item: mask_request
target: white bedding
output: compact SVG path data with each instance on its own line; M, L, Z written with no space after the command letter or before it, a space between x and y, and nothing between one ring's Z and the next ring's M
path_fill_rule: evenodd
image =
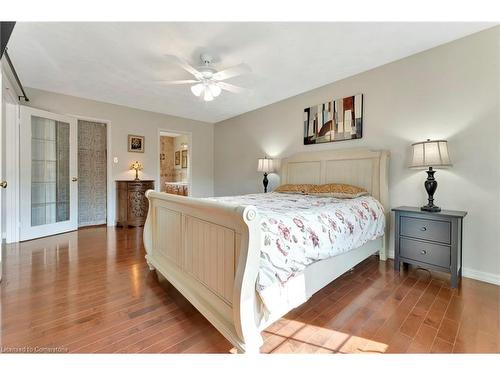
M261 216L261 247L260 266L256 285L256 289L267 309L272 312L276 301L282 300L285 283L300 274L309 264L347 252L383 235L385 227L385 219L383 207L375 198L368 196L351 199L342 199L319 197L309 195L274 193L211 198L206 199L240 205L255 205Z

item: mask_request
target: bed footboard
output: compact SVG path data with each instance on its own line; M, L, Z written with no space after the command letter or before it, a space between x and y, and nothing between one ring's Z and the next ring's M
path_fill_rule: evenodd
M149 200L149 210L144 229L144 244L146 251L146 260L151 270L156 269L204 315L235 347L240 352L258 352L263 342L256 321L255 311L256 297L255 286L259 264L259 250L260 236L258 212L254 206L235 206L193 198L160 193L150 190L145 194Z

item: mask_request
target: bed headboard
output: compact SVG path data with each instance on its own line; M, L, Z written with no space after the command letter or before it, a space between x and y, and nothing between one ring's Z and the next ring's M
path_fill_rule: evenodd
M307 184L344 183L354 185L366 189L369 193L380 201L387 211L389 207L388 184L388 172L389 150L373 151L366 149L343 149L312 152L305 152L296 154L281 161L281 184Z

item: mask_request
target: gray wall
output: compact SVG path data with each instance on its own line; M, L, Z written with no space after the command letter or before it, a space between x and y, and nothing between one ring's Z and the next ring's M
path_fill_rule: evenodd
M262 176L257 171L257 158L266 155L277 158L305 151L351 148L387 149L391 151L390 174L390 206L423 204L427 200L423 184L426 177L425 172L407 169L407 155L411 142L440 138L448 140L454 167L448 170L439 170L436 174L439 184L436 196L437 204L448 209L465 210L469 212L464 225L464 264L467 274L472 275L478 270L482 277L500 281L499 216L500 209L499 98L499 50L500 28L496 27L383 66L216 124L214 137L215 163L215 194L219 196L258 192L262 190ZM364 93L364 121L363 138L359 140L310 146L303 146L303 108L357 93ZM271 175L271 189L279 184L279 175ZM307 79L299 76L294 79Z

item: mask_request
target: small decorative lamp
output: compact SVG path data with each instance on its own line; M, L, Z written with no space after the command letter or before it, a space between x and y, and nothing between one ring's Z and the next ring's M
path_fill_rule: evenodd
M442 210L439 207L434 205L434 200L433 196L437 188L437 182L434 177L434 167L439 167L439 168L452 166L448 152L447 141L443 140L429 140L412 144L412 159L410 168L428 168L427 172L428 176L424 184L426 190L428 194L428 204L421 207L421 211L438 212Z
M142 163L136 161L132 163L130 167L130 170L135 170L135 180L137 181L139 180L138 171L143 169L143 167Z
M273 159L269 159L267 157L258 159L258 172L263 172L264 174L263 184L264 186L264 192L267 193L268 179L267 177L268 173L273 173L274 171Z

